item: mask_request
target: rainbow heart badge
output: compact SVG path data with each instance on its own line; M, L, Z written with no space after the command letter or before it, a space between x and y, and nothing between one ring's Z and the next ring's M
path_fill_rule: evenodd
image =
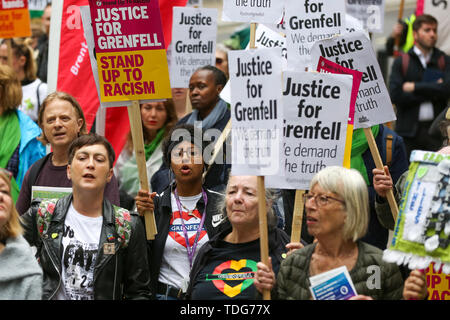
M206 281L212 281L216 288L226 295L231 298L237 296L253 284L255 273L257 269L257 262L251 260L243 259L238 261L233 260L226 261L215 268L212 274L206 275Z

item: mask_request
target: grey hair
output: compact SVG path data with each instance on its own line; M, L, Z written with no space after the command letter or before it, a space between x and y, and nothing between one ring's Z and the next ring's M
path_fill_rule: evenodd
M277 199L277 198L274 191L271 189L265 188L265 193L267 213L267 221L269 229L276 227L278 223L278 218L275 213L273 207L273 203L274 205ZM225 193L222 200L217 203L217 207L216 208L217 212L223 213L227 220L226 207L226 189L225 187L224 193ZM229 173L228 176L228 180L229 182L231 176ZM228 184L227 182L227 186L228 188Z
M369 202L367 186L361 174L357 170L336 166L329 166L318 172L313 178L310 183L310 190L317 184L326 191L334 193L342 197L345 203L345 209L347 216L344 227L343 234L344 238L356 241L364 236L367 231L369 219Z

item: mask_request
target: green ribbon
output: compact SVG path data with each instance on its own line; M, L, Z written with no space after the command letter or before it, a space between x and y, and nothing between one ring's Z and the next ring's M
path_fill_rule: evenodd
M368 143L364 131L365 130L361 128L353 131L352 145L351 156L351 167L359 171L363 177L367 185L371 184L369 180L366 167L362 155L368 148ZM374 138L376 138L379 132L379 125L371 126L371 130L373 134Z

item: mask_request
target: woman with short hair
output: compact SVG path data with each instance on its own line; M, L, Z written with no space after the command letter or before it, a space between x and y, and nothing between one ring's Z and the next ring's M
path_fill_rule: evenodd
M412 272L405 283L405 290L401 273L397 265L385 262L382 258L383 254L381 250L360 240L366 232L368 223L368 193L366 184L360 173L354 169L347 169L342 167L332 166L319 171L310 182L310 190L305 195L304 199L308 232L317 239L314 243L292 253L282 264L276 280L270 266L259 263L255 283L258 290L267 289L273 289L273 296L279 299L287 299L304 300L311 299L310 282L309 278L342 266L347 268L357 293L352 299L396 300L403 297L410 298L423 299L426 295L426 283L424 275L417 270ZM373 266L377 267L378 274L374 274ZM377 281L372 281L372 276L377 277Z

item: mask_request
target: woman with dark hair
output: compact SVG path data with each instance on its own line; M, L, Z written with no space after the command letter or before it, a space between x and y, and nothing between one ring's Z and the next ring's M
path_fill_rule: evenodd
M37 69L33 54L33 50L31 47L32 40L11 39L11 56L7 44L5 39L0 46L0 55L2 58L2 63L7 64L12 67L18 78L21 82L23 94L22 101L19 109L30 117L33 121L37 122L38 116L38 110L41 104L48 94L47 89L47 84L41 81L36 75Z
M177 121L174 105L171 98L163 102L159 102L145 103L140 105L144 143L147 173L149 181L153 175L161 166L163 162L162 141ZM121 205L130 210L134 204L133 200L139 189L139 181L136 158L134 153L131 132L128 135L127 142L120 155L114 168L115 174L118 180L120 193Z
M140 190L136 198L136 206L140 213L154 208L156 223L158 232L154 240L148 242L152 295L160 300L167 300L182 299L186 292L191 268L198 251L209 239L222 230L225 219L223 213L217 211L217 204L223 200L223 195L204 188L202 175L206 167L202 153L205 147L201 130L191 125L184 124L175 126L163 142L164 163L170 168L169 178L171 182L165 190L158 195Z
M25 174L30 166L37 160L45 155L45 147L37 139L41 133L39 127L26 115L16 108L20 105L22 98L22 91L20 83L12 69L5 65L0 65L0 135L1 139L0 148L0 168L4 168L13 173L13 178L11 182L11 191L14 202L17 201L19 193Z

